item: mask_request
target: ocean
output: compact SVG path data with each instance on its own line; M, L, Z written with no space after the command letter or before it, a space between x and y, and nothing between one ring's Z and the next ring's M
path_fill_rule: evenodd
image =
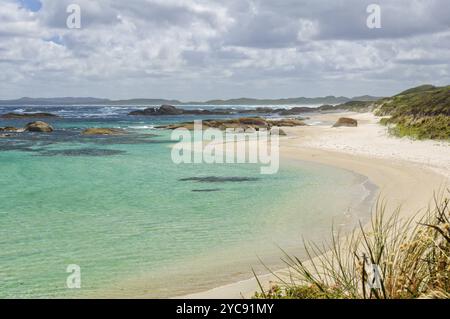
M279 173L272 175L261 175L258 164L174 164L171 158L171 148L177 141L171 140L170 131L154 128L163 124L209 118L197 116L144 117L127 116L128 112L144 107L128 106L0 106L0 114L11 112L50 112L63 117L44 119L56 129L51 133L20 133L0 140L0 298L151 297L170 297L199 291L252 277L252 267L260 273L266 272L260 260L273 269L283 268L281 248L304 259L302 238L318 241L328 240L332 223L347 231L361 219L367 219L372 194L366 178L345 170L302 161L282 161ZM79 133L89 127L123 128L131 133L123 136L87 137ZM81 289L68 289L68 265L80 266ZM0 120L0 126L23 127L30 119Z

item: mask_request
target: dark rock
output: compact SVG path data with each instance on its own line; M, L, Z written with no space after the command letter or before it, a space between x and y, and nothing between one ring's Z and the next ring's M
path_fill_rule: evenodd
M7 119L11 119L30 118L52 118L59 117L59 116L54 114L48 113L8 113L0 116L0 118Z
M240 182L251 181L255 181L259 180L259 178L249 177L222 177L212 176L209 176L205 177L193 177L180 179L180 181L193 181L205 183L214 183L233 182Z
M177 108L171 105L163 105L157 110L163 115L178 115L183 114L183 110Z
M52 132L54 128L47 123L39 121L38 121L27 124L25 127L25 131L34 132Z
M221 189L193 189L192 192L214 192L221 191Z
M128 133L125 130L112 128L89 128L87 129L86 129L80 134L85 135L123 135Z
M191 110L181 109L171 105L163 105L158 108L150 107L152 108L147 108L143 110L138 110L130 112L129 115L140 116L158 116L183 115L181 114L188 115L225 115L232 114L232 111L228 110L221 109L213 110L198 110L200 109Z
M24 129L20 129L13 127L0 127L0 132L19 132L23 130Z
M95 157L100 156L111 156L125 154L125 151L117 150L106 149L86 148L76 149L54 150L39 151L39 156L64 156L71 157L90 156Z
M358 125L358 124L357 120L350 118L341 118L332 126L335 127L357 127Z
M161 107L157 108L151 107L153 108L147 108L143 110L139 110L130 112L129 115L153 116L164 115L178 115L183 114L183 110L175 107L171 105L162 105Z

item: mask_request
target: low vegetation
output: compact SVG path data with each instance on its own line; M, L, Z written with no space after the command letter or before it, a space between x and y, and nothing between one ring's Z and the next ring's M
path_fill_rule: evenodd
M254 298L281 299L403 299L422 298L450 298L450 216L448 190L446 199L445 195L435 197L435 206L423 215L404 220L400 218L400 209L388 215L383 202L377 205L370 227L361 226L351 234L344 238L333 230L331 243L322 246L314 243L305 243L305 248L309 261L305 262L286 253L283 259L289 270L289 276L280 276L274 273L278 282L265 290L260 283L261 292L255 294ZM375 267L380 275L373 277Z
M340 110L344 110L354 112L368 112L372 110L376 104L376 102L372 101L350 101L336 106L335 105L335 109Z

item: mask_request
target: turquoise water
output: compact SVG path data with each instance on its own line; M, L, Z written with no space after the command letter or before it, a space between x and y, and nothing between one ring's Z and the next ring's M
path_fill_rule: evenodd
M62 121L52 124L60 130L48 136L34 134L1 141L0 150L0 298L105 297L166 297L188 293L251 277L251 266L261 269L258 258L262 258L269 266L281 267L279 246L301 256L301 236L318 241L325 239L333 220L339 224L352 225L363 213L360 203L368 194L362 177L346 171L304 162L282 162L279 174L261 175L257 164L208 165L204 164L174 164L171 160L171 142L169 132L151 129L155 119L141 119L131 122L120 118L112 122L99 119L88 121ZM80 138L79 129L90 126L128 127L132 135L122 138ZM81 266L81 289L66 289L66 268L70 263ZM247 181L202 182L182 179L207 176L224 177L249 177Z

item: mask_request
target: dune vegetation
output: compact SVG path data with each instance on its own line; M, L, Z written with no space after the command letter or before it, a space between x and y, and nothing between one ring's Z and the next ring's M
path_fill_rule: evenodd
M427 139L450 140L450 86L442 87L436 87L429 85L424 85L419 87L407 90L393 97L383 99L377 102L378 106L374 113L379 116L390 116L381 121L381 124L390 125L390 132L397 136L409 136L418 139Z
M306 262L284 252L283 260L289 270L288 275L281 275L271 272L278 280L265 290L259 280L261 291L255 294L254 298L281 299L405 299L422 298L450 298L450 218L449 201L450 191L435 198L433 208L429 208L422 216L415 216L408 219L401 218L401 208L391 212L386 212L386 204L378 202L370 226L361 226L348 236L342 236L333 229L331 243L322 245L304 241L304 247L308 258ZM379 274L374 276L374 264Z

